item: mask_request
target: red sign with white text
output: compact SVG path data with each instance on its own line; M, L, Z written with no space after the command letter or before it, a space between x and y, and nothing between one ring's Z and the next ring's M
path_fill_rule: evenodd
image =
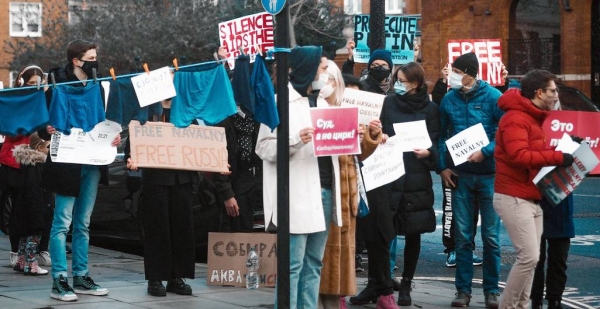
M543 129L546 135L546 141L548 145L555 147L565 132L571 136L576 136L588 141L590 147L596 156L600 158L600 149L598 145L600 142L600 113L596 112L562 111L552 111L543 124ZM593 170L590 174L600 174L600 165Z
M452 64L457 57L470 52L474 52L478 58L479 64L479 69L478 78L487 81L490 85L495 86L504 85L505 81L502 77L502 58L501 39L462 39L460 40L448 40L448 63Z
M327 108L310 108L312 124L315 129L313 137L313 147L315 156L348 155L349 154L360 154L361 150L359 146L358 126L358 107L331 107Z

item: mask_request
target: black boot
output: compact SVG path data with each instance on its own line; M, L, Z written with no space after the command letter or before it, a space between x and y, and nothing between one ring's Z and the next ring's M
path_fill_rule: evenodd
M166 291L164 286L160 280L149 280L148 282L148 286L147 290L148 294L152 295L153 296L166 296Z
M176 278L168 281L166 289L167 292L171 292L180 295L192 295L192 291L191 286L185 283L185 281L181 278Z
M562 309L561 301L553 301L549 300L548 303L548 309Z
M369 282L363 291L362 291L357 295L349 298L351 304L356 305L364 305L369 303L369 302L373 303L377 303L378 293L371 283Z
M400 306L411 306L412 301L411 299L410 292L412 289L412 281L409 279L404 279L403 277L400 284L398 297L397 304Z
M540 303L532 302L531 309L542 309L543 307L542 303Z

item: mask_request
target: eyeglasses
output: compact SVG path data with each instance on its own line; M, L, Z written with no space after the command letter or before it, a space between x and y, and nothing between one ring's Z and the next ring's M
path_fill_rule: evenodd
M549 90L555 95L559 93L559 89L557 88L543 88L541 89L545 91L544 92L548 90Z
M370 66L370 69L375 69L388 70L390 69L388 65L382 65L374 64Z

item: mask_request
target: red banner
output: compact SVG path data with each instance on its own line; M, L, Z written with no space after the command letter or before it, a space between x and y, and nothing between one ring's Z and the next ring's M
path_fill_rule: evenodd
M329 156L334 155L357 154L361 152L359 145L358 126L358 107L332 107L328 108L310 108L312 124L315 129L313 140L313 144L315 156Z
M504 85L504 81L502 77L502 58L501 39L463 39L461 40L448 40L448 63L452 64L457 57L470 52L474 52L478 58L479 64L479 69L478 78L486 81L493 86Z

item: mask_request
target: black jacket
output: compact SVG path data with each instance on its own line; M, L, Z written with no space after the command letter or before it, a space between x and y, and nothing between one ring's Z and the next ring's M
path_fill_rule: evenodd
M58 163L53 162L48 154L44 171L41 182L42 187L52 192L63 195L69 196L78 197L80 189L81 173L82 164ZM73 72L71 64L67 64L64 68L54 68L49 71L49 75L54 73L56 83L59 83L79 80ZM108 186L108 166L100 166L101 176L100 183ZM45 128L38 130L38 135L45 140L50 140L51 136L47 132ZM49 106L52 95L52 87L45 93ZM76 83L71 86L79 86L83 87L83 83ZM104 93L101 86L102 103L104 101Z

